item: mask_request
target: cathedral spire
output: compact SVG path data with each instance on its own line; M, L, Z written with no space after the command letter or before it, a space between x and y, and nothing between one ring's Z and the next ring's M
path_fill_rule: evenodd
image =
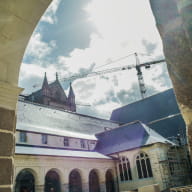
M70 106L70 110L72 111L76 111L75 97L75 95L70 81L70 87L68 97L68 105Z
M46 71L44 77L44 78L42 86L42 89L50 87L48 85L48 83L46 73Z
M70 87L69 91L68 98L75 98L75 96L72 86L71 81L70 83Z

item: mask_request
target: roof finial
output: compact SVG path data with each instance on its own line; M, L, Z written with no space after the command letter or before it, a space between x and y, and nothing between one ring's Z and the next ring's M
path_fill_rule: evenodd
M56 71L56 79L58 82L58 73Z

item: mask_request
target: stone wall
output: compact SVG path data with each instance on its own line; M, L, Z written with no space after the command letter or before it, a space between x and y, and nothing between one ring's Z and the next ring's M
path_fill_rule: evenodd
M187 131L190 151L192 157L192 93L192 45L191 47L192 37L192 4L191 0L160 0L162 1L154 0L150 0L152 10L155 17L157 27L159 31L163 44L164 53L165 55L169 73L172 80L177 99L182 113L187 126Z
M106 191L105 184L105 175L107 171L108 170L112 170L113 174L113 175L116 179L115 172L115 164L113 160L95 159L72 158L60 157L56 157L24 155L16 155L15 158L15 166L14 185L15 187L16 182L16 178L19 173L24 169L28 169L34 175L35 179L35 191L38 192L44 192L44 187L45 177L46 173L50 170L54 170L55 171L59 174L60 178L61 186L62 191L67 192L69 191L69 175L72 170L77 169L80 174L81 175L83 192L88 192L89 190L89 174L92 169L97 170L100 186L101 192L105 192Z
M119 182L118 180L120 191L134 190L139 188L140 187L148 185L157 184L160 186L161 191L166 189L170 187L171 184L175 186L180 185L184 185L185 183L185 177L180 178L179 183L175 178L176 183L171 183L170 182L170 176L167 153L170 148L170 145L157 143L157 144L152 145L129 151L122 152L115 156L116 157L123 156L128 157L130 164L132 176L132 180L126 181L121 181L119 175L120 175L118 167L118 163L116 166L117 167L117 171ZM151 164L152 169L153 177L149 178L145 178L139 179L138 176L136 165L136 157L140 152L145 153L149 156ZM183 154L183 150L180 150L178 155L182 158L184 159L185 157ZM186 167L181 168L184 170L185 168Z
M24 52L26 48L27 44L36 25L42 15L49 4L50 4L51 0L32 0L34 1L18 0L13 1L11 0L4 1L0 1L0 57L0 139L1 143L0 152L0 166L1 170L0 177L0 192L12 192L13 174L13 158L15 142L14 132L15 132L16 113L15 112L18 95L22 89L17 88L20 67Z

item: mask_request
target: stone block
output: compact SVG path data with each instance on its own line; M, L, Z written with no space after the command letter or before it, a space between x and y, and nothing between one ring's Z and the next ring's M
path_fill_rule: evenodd
M0 156L12 156L13 154L15 142L14 141L14 135L10 133L1 133L0 136Z
M3 188L2 189L0 185L0 192L12 192L12 191L11 187Z
M14 131L15 127L16 119L15 115L15 111L2 108L0 108L0 129L5 130Z
M143 186L143 187L138 188L138 192L160 192L160 188L158 184L154 184L154 185Z
M0 158L0 183L2 185L8 185L12 184L13 172L13 160L11 159L2 159ZM2 192L1 189L0 191Z

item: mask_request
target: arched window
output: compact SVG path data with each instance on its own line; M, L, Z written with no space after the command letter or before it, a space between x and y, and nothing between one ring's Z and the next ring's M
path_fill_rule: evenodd
M150 160L147 154L143 153L141 153L137 155L136 160L136 164L138 175L138 176L140 179L143 178L153 177L151 165Z
M81 177L78 171L76 170L74 170L70 173L69 178L69 192L82 192L82 184Z
M15 192L22 192L26 191L35 192L35 179L33 175L30 171L23 169L25 170L23 170L17 175L16 179Z
M100 192L99 179L97 174L95 170L92 170L89 175L89 192Z
M125 181L132 180L132 176L131 172L130 163L128 159L129 158L122 156L124 157L120 157L119 169L120 179L121 181Z
M106 181L106 192L115 192L115 184L113 175L109 169L106 173L105 177Z
M53 170L51 170L46 174L45 179L44 192L61 192L60 179L60 178L57 172Z

